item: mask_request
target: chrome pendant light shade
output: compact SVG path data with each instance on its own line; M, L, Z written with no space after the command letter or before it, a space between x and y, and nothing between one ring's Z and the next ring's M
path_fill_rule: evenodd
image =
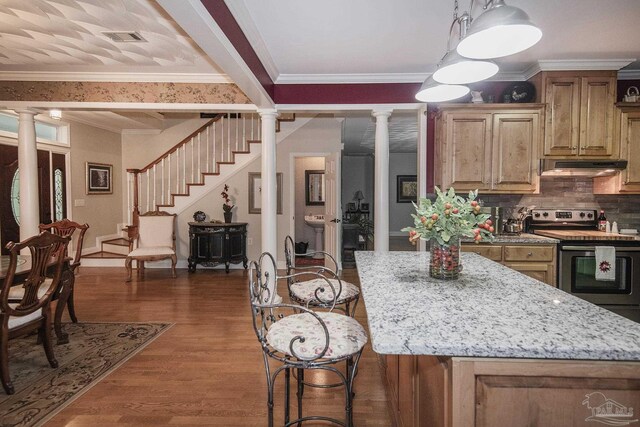
M469 93L470 89L466 86L453 84L441 84L435 81L432 76L429 76L422 85L418 93L415 95L416 99L422 102L441 102L459 98Z
M531 22L528 15L522 10L516 7L506 5L503 0L492 0L490 8L472 22L465 37L458 43L457 52L462 56L473 59L484 59L504 57L523 51L536 44L542 38L542 31Z
M433 75L433 79L439 83L448 84L464 84L471 83L487 79L497 74L499 67L494 63L490 61L468 59L461 56L455 50L451 50L445 55L438 68Z

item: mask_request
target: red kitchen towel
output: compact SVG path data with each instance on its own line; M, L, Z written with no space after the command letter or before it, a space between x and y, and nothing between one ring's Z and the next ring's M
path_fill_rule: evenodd
M596 266L595 277L597 281L615 281L616 264L616 256L615 247L609 246L596 246L595 249Z

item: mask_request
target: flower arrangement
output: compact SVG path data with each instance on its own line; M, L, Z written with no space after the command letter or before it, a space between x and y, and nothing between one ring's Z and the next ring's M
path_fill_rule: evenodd
M221 191L221 195L224 201L223 205L223 209L225 213L230 213L234 206L231 202L231 200L228 193L229 189L228 185L226 184L225 184L222 193Z
M437 196L434 202L423 197L417 206L414 202L416 214L412 214L414 221L414 227L407 227L401 230L409 232L409 239L414 245L419 239L426 240L436 240L441 246L447 246L453 238L468 237L473 238L476 243L486 240L492 242L494 227L489 215L480 213L480 204L476 201L478 190L470 191L467 199L455 194L455 190L451 187L445 194L437 186L435 189Z

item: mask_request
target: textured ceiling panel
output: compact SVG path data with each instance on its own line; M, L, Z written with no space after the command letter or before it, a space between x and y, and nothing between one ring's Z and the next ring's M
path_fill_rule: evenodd
M343 137L344 149L346 153L373 153L375 145L375 119L368 117L347 117L345 121ZM403 152L415 153L417 149L418 127L417 118L415 114L409 115L392 115L389 122L389 134L390 152L402 153Z
M7 69L43 69L49 66L86 66L96 70L107 71L109 67L145 67L145 71L157 71L166 67L198 67L197 72L220 72L217 68L165 12L153 0L0 0L0 67ZM116 43L103 34L106 31L137 31L147 42Z

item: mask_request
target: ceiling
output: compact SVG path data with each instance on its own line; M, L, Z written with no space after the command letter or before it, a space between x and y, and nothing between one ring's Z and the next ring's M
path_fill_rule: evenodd
M142 74L157 73L182 73L205 74L225 79L223 71L215 65L158 4L151 0L0 0L0 72L19 72L130 73ZM147 42L115 42L102 33L106 31L137 31Z
M375 120L370 114L360 113L351 113L346 115L343 125L342 141L344 144L344 153L348 155L351 154L370 154L374 152L375 140ZM405 113L399 112L395 112L391 117L389 123L389 151L393 153L416 153L417 148L418 130L418 122L416 112Z
M449 28L452 21L453 1L437 0L405 0L399 1L377 0L325 0L321 2L302 2L298 0L280 0L276 3L260 0L227 0L226 2L273 78L279 83L321 82L418 81L427 73L433 72L438 62L445 53ZM640 0L507 0L507 4L521 7L543 31L543 38L536 46L524 52L497 61L504 77L517 79L539 60L585 60L640 59ZM480 14L482 0L477 0L473 13L474 17ZM460 12L469 8L469 1L461 0ZM640 70L640 60L630 66Z

